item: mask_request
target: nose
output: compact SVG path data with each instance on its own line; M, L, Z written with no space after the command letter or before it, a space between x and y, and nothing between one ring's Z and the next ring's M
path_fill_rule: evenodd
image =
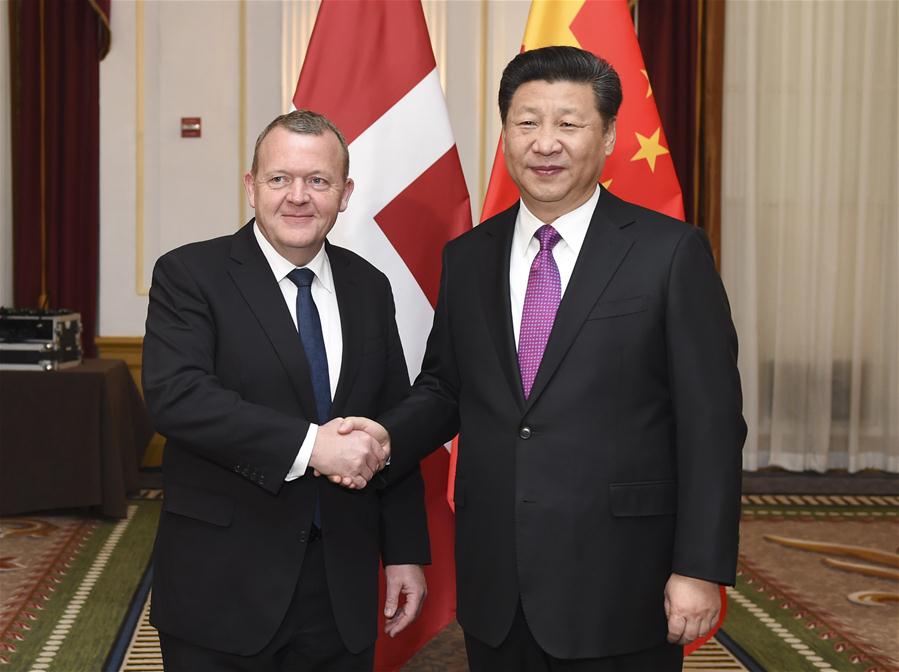
M532 147L533 151L541 155L551 155L561 151L561 145L558 140L556 127L550 124L542 124L537 131Z
M307 186L304 180L295 178L289 188L288 198L292 203L302 204L309 200L309 195L307 191Z

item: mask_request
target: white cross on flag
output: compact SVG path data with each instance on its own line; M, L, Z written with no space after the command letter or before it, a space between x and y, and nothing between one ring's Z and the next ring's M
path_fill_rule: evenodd
M471 227L470 205L420 1L367 2L363 0L322 0L293 101L296 108L313 110L330 118L344 133L350 150L350 174L356 185L351 201L328 238L335 244L354 250L384 272L390 280L397 305L397 322L411 376L418 375L438 293L442 245ZM447 451L438 450L422 463L426 492L433 564L426 568L429 592L421 617L395 639L379 638L376 661L376 670L396 670L450 621L455 613L455 588L453 558L453 519L445 498L448 460Z

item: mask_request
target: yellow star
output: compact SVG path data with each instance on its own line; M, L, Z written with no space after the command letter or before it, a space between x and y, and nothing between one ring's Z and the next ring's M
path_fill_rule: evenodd
M639 133L634 132L641 147L631 159L631 161L646 159L649 165L651 172L654 172L655 165L657 157L665 154L669 154L669 150L659 144L660 127L656 129L653 135L647 138Z
M583 0L534 0L531 4L523 42L525 50L552 45L572 46L577 47L581 46L571 31L570 26L583 6Z
M601 185L607 190L609 189L613 181L613 178L611 178L605 182L601 182Z
M647 72L644 68L639 71L643 74L647 81L647 90L645 96L648 99L652 94L652 89Z

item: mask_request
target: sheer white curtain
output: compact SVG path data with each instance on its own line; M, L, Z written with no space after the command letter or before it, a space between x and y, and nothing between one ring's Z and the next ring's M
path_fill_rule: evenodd
M743 461L747 470L776 465L792 470L871 469L899 470L899 169L899 3L891 1L807 2L751 2L739 0L727 3L723 156L722 269L741 342L740 360L749 433Z

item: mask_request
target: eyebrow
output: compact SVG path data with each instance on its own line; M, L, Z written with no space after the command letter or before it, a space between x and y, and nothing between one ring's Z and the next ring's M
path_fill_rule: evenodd
M310 171L306 171L302 174L296 174L286 169L280 168L275 168L264 172L260 171L260 174L265 175L285 174L290 175L293 177L300 177L321 176L330 177L331 173L327 170L323 169L315 169Z
M529 106L525 106L516 110L520 113L532 113L537 114L541 112L541 109L539 108ZM575 108L562 108L554 111L559 115L571 114L576 114L579 110Z

